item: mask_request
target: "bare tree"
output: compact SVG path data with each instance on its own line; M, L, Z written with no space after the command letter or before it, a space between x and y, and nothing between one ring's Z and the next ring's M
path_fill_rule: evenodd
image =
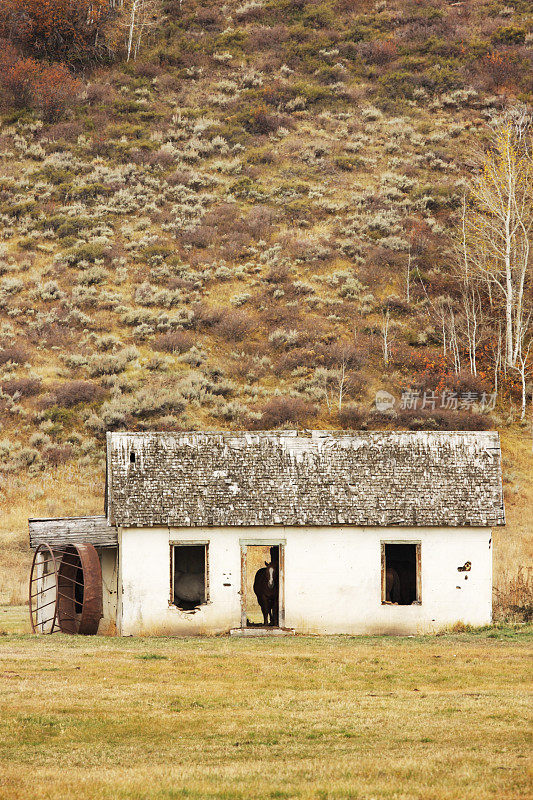
M342 406L346 384L346 361L343 355L340 371L339 369L338 390L338 409L339 413L342 409Z
M320 370L323 386L324 396L329 413L334 405L336 403L339 413L342 409L345 395L349 387L350 382L347 373L347 363L345 355L343 353L340 365L338 370Z
M454 370L456 374L459 374L461 370L461 353L459 345L459 340L457 331L456 316L451 300L448 298L447 306L448 308L448 336L450 349L454 362Z
M527 378L533 376L533 365L529 359L533 344L533 335L532 333L527 343L524 341L519 349L519 355L516 364L511 368L517 372L520 380L521 390L521 422L525 419L526 412L528 384L527 383ZM529 329L529 325L533 315L532 311L528 316L524 329L525 330ZM532 405L533 403L533 391L532 393Z
M409 304L410 300L410 291L411 269L411 242L409 242L408 257L406 268L406 300Z
M127 61L136 60L140 47L142 38L146 31L156 25L161 20L161 10L159 0L130 0L124 4L128 11L127 40Z
M521 384L521 421L524 421L526 413L527 397L527 377L531 375L531 368L528 364L528 360L533 340L530 340L524 353L521 352L518 363L514 369L517 369ZM532 394L532 405L533 403L533 392Z
M434 323L436 328L440 330L444 357L451 356L453 359L454 371L457 375L461 370L461 352L459 341L457 315L452 299L449 295L443 296L439 296L433 301L428 293L425 285L420 278L420 284L424 292L427 302L426 312L430 320Z
M484 332L485 311L484 306L484 298L481 292L487 290L487 282L471 267L467 234L468 214L466 198L463 198L461 218L461 233L458 243L458 249L457 270L462 310L462 316L460 328L461 338L467 343L470 371L472 375L477 375L477 358L478 348Z
M470 183L468 195L464 203L461 224L463 275L466 282L481 280L486 282L490 299L501 303L504 319L504 360L506 367L514 368L520 363L526 330L525 297L532 287L531 239L533 228L533 169L531 129L525 116L506 120L491 131L488 149L478 154L479 170Z
M499 385L498 378L502 364L502 330L501 319L498 323L496 338L491 337L490 342L494 364L494 392L497 396Z
M381 334L382 334L381 346L382 348L384 365L388 366L390 358L390 351L393 335L394 323L391 324L390 313L389 307L382 314Z

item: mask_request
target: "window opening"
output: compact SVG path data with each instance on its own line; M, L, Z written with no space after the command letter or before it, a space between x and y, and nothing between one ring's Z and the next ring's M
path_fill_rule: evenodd
M421 600L420 551L420 543L382 543L382 603L403 605L420 604Z
M172 555L172 603L183 610L192 610L207 602L208 596L207 573L207 544L198 545L194 544L186 545L172 545L171 551Z
M244 607L247 627L279 626L279 590L280 545L246 545L246 590Z
M136 456L134 451L130 452L130 463L134 464L136 460Z

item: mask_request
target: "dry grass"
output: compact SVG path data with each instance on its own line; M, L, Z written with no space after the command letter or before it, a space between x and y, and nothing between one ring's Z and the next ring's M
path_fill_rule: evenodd
M510 579L505 583L494 588L494 618L497 619L504 617L522 619L529 622L533 617L533 568L529 567L525 568L519 566L515 577Z
M48 469L46 473L33 478L23 473L3 480L0 495L0 604L18 604L26 601L31 559L28 535L28 517L76 516L103 513L104 481L103 474L93 467L88 468L75 463Z
M505 503L507 525L503 528L495 529L493 533L494 559L494 618L502 618L510 613L527 613L527 609L533 609L533 577L531 567L533 563L533 517L531 511L533 507L533 458L531 438L524 429L508 428L500 431L501 437Z
M511 800L529 797L526 772L527 734L524 724L528 700L525 688L531 637L509 628L423 638L337 637L254 640L206 639L116 639L6 635L1 647L0 720L0 795L4 800L51 799L73 796L101 800L174 798L255 800L274 798L388 800L483 800L493 798Z

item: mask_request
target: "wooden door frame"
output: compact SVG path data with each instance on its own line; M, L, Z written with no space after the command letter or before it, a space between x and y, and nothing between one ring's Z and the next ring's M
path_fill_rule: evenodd
M279 596L278 627L283 628L285 624L285 553L286 539L276 537L271 538L251 539L240 539L241 561L241 627L245 629L247 620L246 611L247 560L247 548L250 546L266 546L271 547L276 545L279 549L279 565L278 570Z

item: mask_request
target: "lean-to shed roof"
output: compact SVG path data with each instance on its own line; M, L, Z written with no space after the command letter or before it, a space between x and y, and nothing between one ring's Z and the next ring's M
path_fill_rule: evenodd
M61 547L70 544L88 542L97 547L117 547L117 528L109 525L105 516L100 515L93 516L62 518L51 518L29 519L30 547L34 548L41 544L46 543L53 547Z
M266 432L109 433L107 443L108 471L108 521L121 526L300 526L350 525L365 526L491 526L504 524L499 438L496 432L412 432L274 431Z

